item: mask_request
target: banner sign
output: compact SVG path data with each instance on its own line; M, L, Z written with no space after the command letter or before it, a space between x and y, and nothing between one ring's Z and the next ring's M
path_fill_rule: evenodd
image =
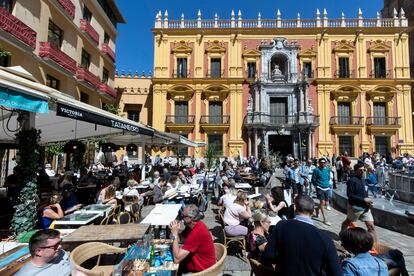
M59 103L57 105L57 115L60 116L70 118L95 124L110 127L132 132L150 136L154 136L154 132L138 126L123 122L118 120L112 119L93 113L70 106Z
M24 93L8 89L4 87L0 87L0 105L8 107L27 111L31 112L42 113L48 113L49 111L48 101L43 99L38 98Z

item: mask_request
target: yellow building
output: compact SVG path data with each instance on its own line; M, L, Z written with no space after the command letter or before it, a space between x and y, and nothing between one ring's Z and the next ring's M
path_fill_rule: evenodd
M290 153L303 158L310 156L332 155L347 150L351 156L360 156L362 152L399 153L405 152L414 153L410 88L411 84L407 28L408 24L403 11L393 18L365 18L359 9L357 19L330 19L326 10L318 11L314 19L283 19L279 10L275 19L262 19L260 13L256 19L249 20L243 19L241 12L231 14L229 19L203 19L200 11L196 19L186 20L183 16L177 20L169 20L168 12L156 14L154 32L154 43L153 110L153 127L159 130L178 133L198 142L214 144L223 155L232 156L263 155L273 152ZM202 157L203 152L191 148L186 154Z
M2 0L0 8L0 41L1 49L10 52L11 56L0 58L0 66L21 66L33 75L38 82L42 83L68 94L81 101L101 108L106 104L114 103L117 97L114 84L115 53L118 23L125 23L124 19L113 0L74 1L70 0Z

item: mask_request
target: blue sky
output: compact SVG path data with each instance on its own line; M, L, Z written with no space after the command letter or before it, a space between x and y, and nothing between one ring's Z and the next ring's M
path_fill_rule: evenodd
M256 19L259 11L264 19L276 18L276 12L279 8L282 14L282 19L295 19L299 11L301 18L315 18L316 9L319 8L321 12L326 7L328 14L328 18L340 18L343 11L346 18L357 18L358 8L361 8L364 17L371 18L376 18L376 12L381 10L383 6L383 0L258 0L254 1L250 0L118 0L117 3L119 8L127 21L127 24L120 24L118 27L119 34L117 42L117 55L116 68L119 70L144 72L153 71L153 35L151 30L154 26L155 18L156 13L161 9L163 16L166 9L168 11L169 19L180 19L183 12L186 19L196 19L199 8L202 14L202 19L213 19L216 12L221 19L229 19L233 8L237 14L237 10L241 10L243 19Z

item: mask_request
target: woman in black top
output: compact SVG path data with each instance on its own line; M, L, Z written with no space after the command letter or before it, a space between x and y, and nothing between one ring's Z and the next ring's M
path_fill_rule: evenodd
M292 215L288 204L284 198L284 196L283 187L274 187L271 191L271 197L270 195L266 195L266 200L268 208L271 212L277 213L278 216L283 219L287 219L292 218Z

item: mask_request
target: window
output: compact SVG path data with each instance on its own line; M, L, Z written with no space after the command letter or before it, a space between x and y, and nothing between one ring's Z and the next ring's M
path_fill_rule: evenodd
M211 61L211 70L210 74L211 78L221 78L221 59L212 58Z
M309 78L313 78L312 65L312 63L310 62L304 62L303 65L303 73L305 77Z
M389 137L385 136L375 136L375 151L381 155L384 155L390 152L389 148L390 142L388 141L390 141Z
M350 102L338 102L338 106L337 104L338 110L338 124L341 125L351 125L351 107Z
M177 101L176 103L175 101L175 123L178 124L187 124L188 122L188 102L181 102Z
M341 135L339 137L339 152L343 152L347 151L350 156L354 156L354 149L353 140L354 140L353 136L349 136Z
M283 97L270 97L270 120L271 124L277 124L275 125L283 124L287 122L287 114L288 110L287 105L287 98Z
M213 146L217 155L222 155L223 153L223 135L221 134L209 134L208 137L208 147Z
M104 66L102 74L102 83L103 83L107 84L108 82L109 76L109 72Z
M341 78L350 78L349 62L349 58L347 57L340 57L338 60L339 64L339 68L338 77Z
M89 101L89 95L83 92L80 92L80 101L84 103L88 103Z
M222 102L209 102L209 123L212 124L221 124L223 123L222 114Z
M139 110L128 110L127 113L128 119L136 122L139 122L140 112Z
M0 7L4 8L6 10L10 13L12 13L13 7L13 0L0 0Z
M84 49L82 49L81 63L81 67L87 69L89 69L90 64L90 60L91 58L89 53Z
M4 55L6 56L0 56L0 66L6 67L10 66L11 60L10 61L10 56L8 55ZM2 50L1 48L0 51Z
M83 14L83 19L84 19L89 22L91 22L92 17L92 13L91 12L86 6L87 5L84 5Z
M386 103L378 102L374 102L373 106L374 116L374 122L373 120L374 125L386 125L387 117Z
M109 44L110 40L110 39L109 35L105 32L104 35L104 43Z
M53 77L49 75L47 75L46 78L46 84L47 86L57 90L59 90L60 86L60 81L56 78Z
M385 78L387 77L386 66L386 61L385 57L381 57L379 58L374 58L374 74L375 78Z
M55 24L51 21L49 21L48 32L48 42L50 42L51 46L58 48L61 48L63 40L63 31Z
M187 78L187 58L177 58L177 78Z
M250 78L255 78L256 76L256 63L254 62L248 62L247 65L247 77Z

